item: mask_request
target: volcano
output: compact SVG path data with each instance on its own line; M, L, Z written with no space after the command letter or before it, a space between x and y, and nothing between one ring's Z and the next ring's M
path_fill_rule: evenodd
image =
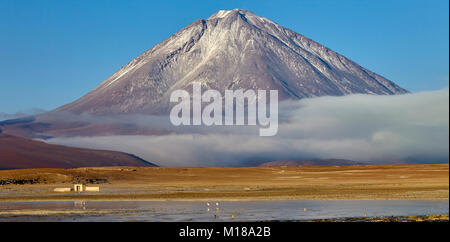
M222 92L227 89L251 89L278 90L280 99L296 99L321 96L339 96L358 93L369 94L400 94L408 92L389 80L362 67L345 57L306 37L246 10L236 9L229 11L221 10L207 19L199 19L134 59L115 73L86 95L72 103L60 107L56 111L64 111L77 114L84 113L101 115L137 113L142 114L162 114L168 112L170 92L177 89L184 89L191 92L193 82L201 82L204 89L214 89Z
M29 138L59 136L124 135L148 135L165 133L163 131L149 128L141 129L135 123L113 124L95 123L77 120L73 115L78 116L85 115L92 116L165 115L170 112L170 95L174 90L183 89L191 93L193 82L200 82L203 90L213 89L223 93L227 90L278 90L279 100L295 99L324 96L341 96L351 94L365 94L388 95L401 94L409 92L391 81L364 68L340 54L304 36L246 10L236 9L229 11L222 10L205 19L199 19L137 57L124 66L89 93L77 100L44 114L20 119L0 122L0 132Z

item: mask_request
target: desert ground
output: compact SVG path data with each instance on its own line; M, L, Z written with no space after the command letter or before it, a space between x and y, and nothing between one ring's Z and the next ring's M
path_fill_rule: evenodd
M96 167L69 169L36 169L6 170L0 171L0 202L13 201L51 201L80 199L87 200L200 200L215 199L228 200L291 199L344 200L356 199L370 200L379 199L449 199L449 164L433 164L431 165L381 165L359 166L307 166L285 167L256 167L234 168L198 167ZM100 192L81 192L56 193L53 189L59 187L72 187L75 182L100 187Z
M347 218L327 219L323 219L311 220L308 222L449 222L449 215L447 214L434 214L434 215L412 216L403 216L381 217L367 217Z

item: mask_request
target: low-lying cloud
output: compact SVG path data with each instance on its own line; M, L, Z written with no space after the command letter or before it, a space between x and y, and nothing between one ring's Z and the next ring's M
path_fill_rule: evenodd
M208 128L211 132L199 132L195 131L159 136L110 136L59 138L54 138L46 142L89 148L116 150L134 154L163 166L232 166L247 165L253 162L280 160L317 159L338 158L366 162L393 162L397 161L448 162L449 156L449 89L391 96L363 95L352 95L341 97L323 97L280 102L280 121L278 135L271 137L259 137L255 127L229 127L214 129ZM147 119L140 118L140 122Z
M39 108L33 108L31 109L14 113L10 113L0 112L0 121L20 118L28 116L37 115L45 112L47 111Z

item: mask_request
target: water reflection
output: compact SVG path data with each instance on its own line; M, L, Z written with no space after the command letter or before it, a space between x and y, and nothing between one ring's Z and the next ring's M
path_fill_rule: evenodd
M443 201L390 200L362 201L324 201L302 200L281 200L279 201L215 201L204 202L192 201L79 201L57 202L14 202L0 203L0 221L7 221L12 219L34 221L250 221L291 220L304 220L349 217L396 216L405 216L439 214L449 214L449 204L447 200Z

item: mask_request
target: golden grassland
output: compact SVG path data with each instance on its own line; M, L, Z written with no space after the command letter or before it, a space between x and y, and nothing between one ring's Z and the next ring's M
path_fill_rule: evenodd
M449 164L433 164L431 165L389 165L343 166L253 167L238 168L200 167L97 167L70 169L38 169L6 170L0 171L0 190L0 201L25 201L70 200L78 199L89 200L203 200L210 199L233 200L286 199L348 200L395 199L449 199ZM57 187L70 187L77 182L92 184L101 188L99 193L57 193L52 190Z

